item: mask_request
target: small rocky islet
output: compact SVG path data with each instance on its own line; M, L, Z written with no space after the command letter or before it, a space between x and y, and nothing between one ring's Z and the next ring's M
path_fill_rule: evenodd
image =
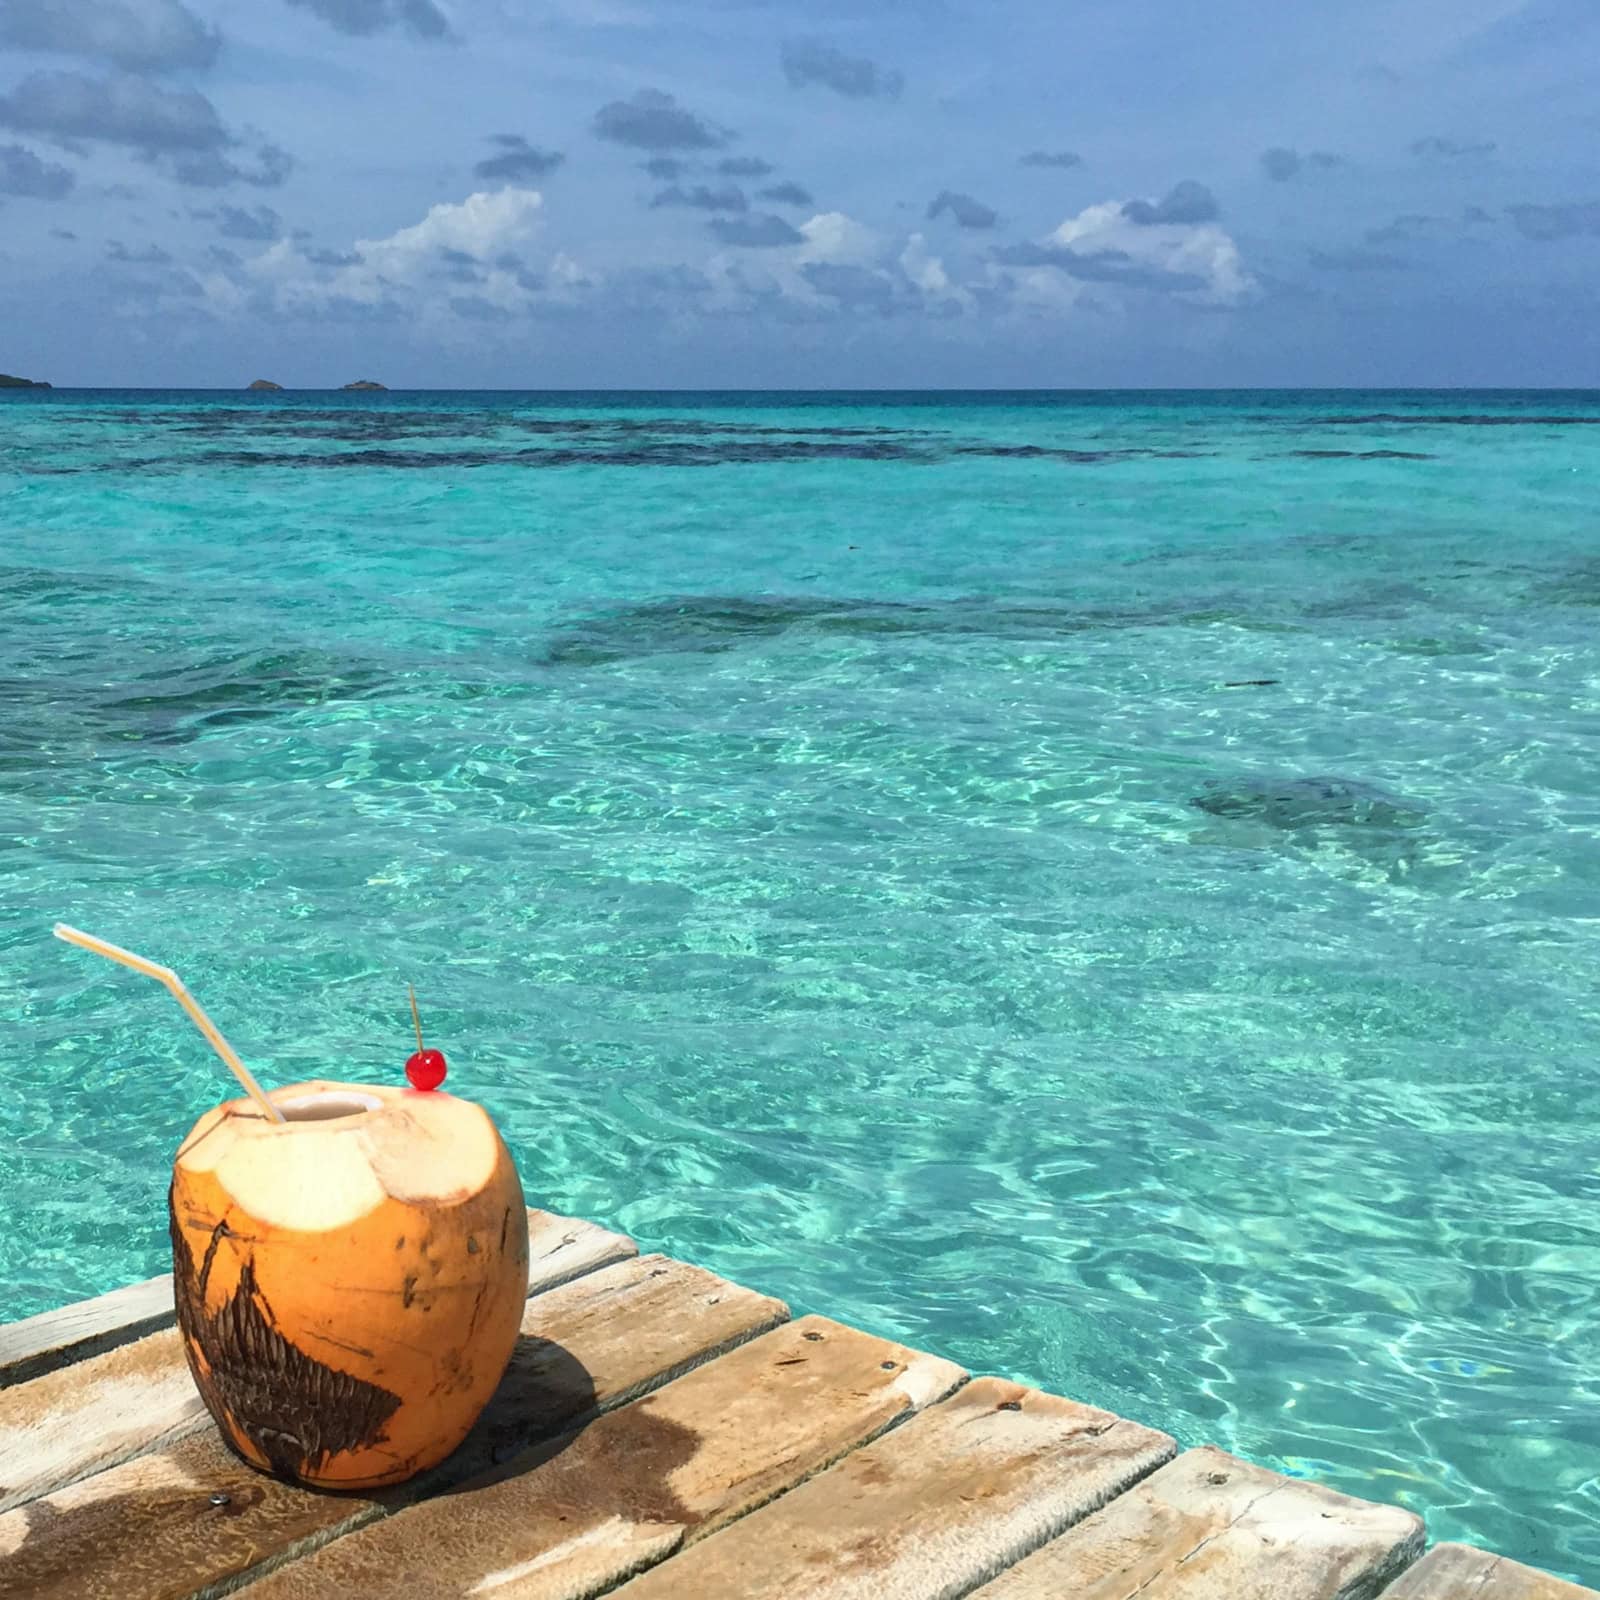
M356 378L354 384L339 384L340 390L354 390L360 394L388 394L389 386L370 378ZM276 394L283 389L283 384L277 384L269 378L259 378L247 386L264 394Z
M49 389L53 386L49 382L0 373L0 389ZM341 386L343 391L374 392L387 392L387 386L371 379L359 379ZM256 378L247 387L248 391L265 392L280 392L285 387L281 384L264 378Z
M373 392L387 392L387 386L374 380L366 379L359 379L341 386L342 391ZM250 391L269 392L283 391L284 386L274 381L258 377L247 386Z

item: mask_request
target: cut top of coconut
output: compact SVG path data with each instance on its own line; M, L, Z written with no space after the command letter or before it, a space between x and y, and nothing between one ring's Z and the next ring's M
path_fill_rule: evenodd
M235 1205L262 1224L300 1232L316 1232L346 1226L390 1199L406 1204L447 1205L478 1193L490 1182L503 1148L492 1122L480 1106L444 1093L317 1081L272 1091L270 1098L286 1119L275 1123L250 1099L228 1101L201 1119L178 1153L176 1164L190 1173L210 1172Z

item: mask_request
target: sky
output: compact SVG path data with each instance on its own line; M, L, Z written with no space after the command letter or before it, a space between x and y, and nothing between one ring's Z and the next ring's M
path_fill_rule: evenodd
M1600 8L1595 0L1362 0L1274 5L1265 0L650 0L0 0L0 369L62 384L239 387L258 377L307 388L371 377L395 387L829 388L1600 385Z

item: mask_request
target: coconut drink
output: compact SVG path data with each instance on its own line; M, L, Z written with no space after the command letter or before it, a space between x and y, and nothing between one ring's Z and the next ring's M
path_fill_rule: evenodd
M255 1467L296 1482L332 1489L368 1489L402 1481L440 1462L461 1443L498 1385L518 1336L527 1290L527 1228L521 1184L505 1143L482 1107L439 1090L446 1068L441 1052L419 1048L406 1064L410 1088L312 1081L265 1093L170 971L70 928L59 935L160 979L179 998L248 1091L203 1115L176 1152L169 1201L176 1313L187 1359L203 1401L230 1447Z
M197 1388L230 1445L251 1464L294 1481L330 1488L367 1488L398 1482L441 1461L462 1442L500 1380L518 1335L527 1292L527 1226L520 1181L500 1136L482 1108L443 1092L314 1082L271 1094L285 1121L271 1121L251 1099L230 1101L203 1116L178 1151L169 1195L176 1314Z

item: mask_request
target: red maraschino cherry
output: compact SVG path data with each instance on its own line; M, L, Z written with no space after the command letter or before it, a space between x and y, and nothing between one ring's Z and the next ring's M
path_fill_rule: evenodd
M434 1091L445 1079L447 1072L447 1064L443 1053L436 1049L424 1049L413 1053L405 1062L405 1072L408 1080L414 1089L421 1091Z
M414 990L408 984L408 989L419 1048L405 1062L406 1077L415 1090L426 1092L436 1090L447 1075L447 1063L442 1051L425 1048Z

